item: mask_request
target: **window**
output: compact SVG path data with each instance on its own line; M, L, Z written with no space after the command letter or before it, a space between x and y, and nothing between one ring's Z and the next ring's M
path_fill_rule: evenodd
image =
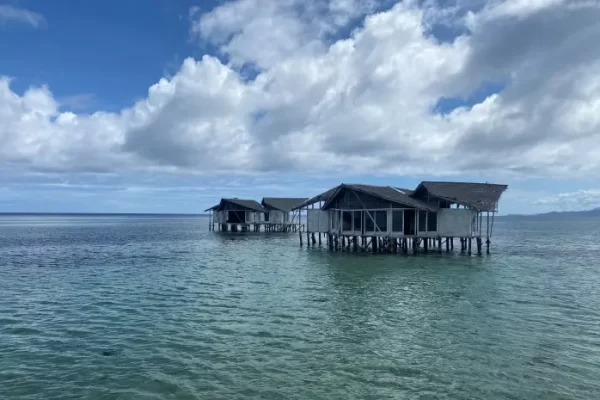
M265 222L269 222L269 218L270 214L271 213L268 212L264 213L264 220Z
M361 231L362 227L362 211L354 211L353 228L354 231Z
M343 223L342 228L343 231L351 231L352 229L352 212L347 211L343 211L342 215L342 219Z
M373 220L375 217L375 212L373 211L365 211L365 231L372 232L376 231L375 230L375 226Z
M419 211L418 230L420 232L426 232L427 230L427 211Z
M376 230L378 227L380 231L385 232L387 231L387 211L377 211L375 212L376 216L375 220L377 225Z
M392 211L392 231L395 232L403 232L403 216L404 212L401 210L402 211Z
M437 213L435 212L430 212L428 213L427 224L427 231L430 232L436 232L437 230Z
M387 232L387 211L373 211L369 210L364 212L365 224L365 232Z

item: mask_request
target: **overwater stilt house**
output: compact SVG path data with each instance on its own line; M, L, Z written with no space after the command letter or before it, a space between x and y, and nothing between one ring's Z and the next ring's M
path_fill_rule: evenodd
M216 205L204 211L210 212L209 219L209 229L214 230L216 226L219 231L233 231L231 232L243 231L258 230L263 219L266 211L259 203L254 200L231 198L229 199L223 199Z
M306 237L307 245L316 245L316 234L321 244L321 235L325 235L330 249L342 249L399 252L426 252L434 248L441 250L444 244L448 251L453 250L456 237L460 240L461 251L471 253L472 241L476 240L477 252L481 255L484 237L488 253L492 235L493 223L499 199L508 186L485 183L438 182L424 181L414 190L393 187L355 184L342 184L308 200L297 206L297 210L305 209L307 214Z
M284 198L266 197L262 199L261 204L265 210L263 221L266 231L274 231L285 232L298 230L301 225L300 214L300 210L293 210L297 207L305 202L308 198Z

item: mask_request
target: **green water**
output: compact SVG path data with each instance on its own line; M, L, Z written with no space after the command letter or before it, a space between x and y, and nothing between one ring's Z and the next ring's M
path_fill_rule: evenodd
M230 399L255 398L278 399L591 399L600 398L600 253L598 220L549 221L514 220L496 223L491 256L479 258L452 254L417 256L332 253L325 250L299 248L297 234L223 234L208 232L206 219L177 217L123 217L23 216L0 218L0 399Z

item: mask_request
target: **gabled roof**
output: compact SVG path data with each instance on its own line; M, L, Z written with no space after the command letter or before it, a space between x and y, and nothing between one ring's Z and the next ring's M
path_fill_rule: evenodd
M308 200L307 198L282 198L266 197L262 199L261 205L266 208L276 209L282 211L290 211L301 204Z
M328 203L344 188L360 192L377 197L395 203L424 210L433 211L437 211L437 206L411 197L412 190L388 186L383 186L356 184L342 184L325 192L320 195L308 200L303 206L318 202L319 201L325 201L323 208L326 208Z
M426 189L430 194L436 197L456 203L472 207L480 211L495 211L498 202L503 192L507 189L507 185L483 183L457 182L423 181L414 192L416 192L422 187Z
M405 189L389 186L364 185L362 184L343 184L338 188L343 188L345 187L377 197L381 198L394 203L405 205L419 209L430 211L437 211L438 207L435 205L426 203L426 202L411 197L412 191Z
M228 199L221 199L220 203L206 210L206 211L213 210L222 210L224 203L228 203L236 205L249 210L254 211L262 212L266 211L257 201L253 200L232 198Z

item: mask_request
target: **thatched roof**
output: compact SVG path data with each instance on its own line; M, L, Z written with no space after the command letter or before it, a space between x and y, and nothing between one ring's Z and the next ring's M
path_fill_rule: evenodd
M507 189L507 185L483 183L457 182L427 181L422 181L415 191L418 192L422 187L431 195L445 200L475 208L480 211L495 211L498 202L503 192Z
M262 199L261 205L266 208L270 209L274 209L282 211L290 211L294 209L299 205L303 203L309 199L305 198L282 198L266 197Z

